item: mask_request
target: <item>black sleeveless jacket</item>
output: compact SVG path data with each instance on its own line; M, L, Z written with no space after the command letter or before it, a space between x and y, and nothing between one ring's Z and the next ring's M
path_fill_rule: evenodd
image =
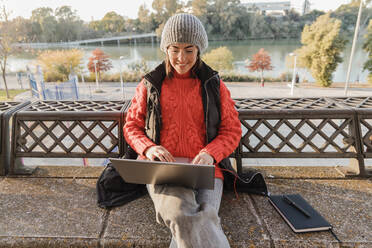
M220 103L220 79L217 72L213 70L203 62L199 69L194 72L201 82L202 86L202 100L203 104L206 130L206 139L209 144L218 134L218 131L221 120ZM145 134L156 144L160 144L161 116L160 96L162 83L166 76L165 67L165 63L162 63L152 71L144 76L144 84L147 90L147 111L145 123ZM236 191L267 195L267 189L265 181L263 177L259 172L253 171L248 171L239 175L235 171L231 165L229 158L224 158L219 164L220 167L229 171L223 171L224 177L224 187L227 189L234 189L234 183ZM144 187L140 186L133 188L133 184L125 183L123 187L127 184L130 190L125 192L129 201L143 194ZM124 158L131 159L137 159L137 154L129 145ZM108 201L104 201L106 205ZM135 193L136 189L139 192Z

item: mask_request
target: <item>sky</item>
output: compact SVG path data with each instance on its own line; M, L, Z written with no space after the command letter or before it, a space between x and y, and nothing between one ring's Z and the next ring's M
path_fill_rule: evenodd
M41 7L48 7L55 9L63 5L71 6L77 13L80 18L85 21L98 20L102 18L107 12L114 11L119 14L131 18L137 18L138 9L141 4L145 3L148 8L151 8L152 0L95 0L91 1L81 0L0 0L0 3L4 2L7 9L11 11L11 18L21 16L28 19L31 15L32 10ZM350 2L352 0L310 0L311 5L311 9L316 9L325 11L334 10L342 4ZM300 10L304 0L290 0L292 5L295 9ZM256 0L241 0L241 2L256 2ZM274 2L279 0L266 0L264 1Z

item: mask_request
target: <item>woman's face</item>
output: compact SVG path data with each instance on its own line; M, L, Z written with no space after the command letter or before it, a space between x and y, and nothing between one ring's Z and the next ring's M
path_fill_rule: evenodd
M176 70L178 74L184 74L188 72L194 65L196 62L197 58L198 50L196 46L191 44L177 43L169 46L167 50L168 55L170 63L175 70Z

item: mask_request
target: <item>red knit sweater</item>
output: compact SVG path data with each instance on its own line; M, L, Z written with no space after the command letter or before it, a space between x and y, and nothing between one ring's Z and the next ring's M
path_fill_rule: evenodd
M217 137L210 143L206 145L206 135L204 115L201 93L201 83L199 79L191 78L189 73L182 75L176 73L172 79L167 78L163 81L160 99L162 118L162 127L160 135L160 144L164 147L175 157L185 157L194 158L200 151L204 151L211 155L215 160L216 164L231 154L237 146L241 137L241 125L238 118L238 114L234 107L234 103L230 96L230 93L223 82L220 83L221 117L221 122ZM145 134L144 130L146 113L146 101L147 91L142 81L138 86L130 108L126 117L126 122L124 126L124 134L127 141L131 146L139 155L144 156L144 151L151 146L155 145ZM215 177L223 178L221 170L216 166Z

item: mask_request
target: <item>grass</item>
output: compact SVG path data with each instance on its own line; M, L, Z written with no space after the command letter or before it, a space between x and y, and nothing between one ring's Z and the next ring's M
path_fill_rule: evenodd
M1 89L0 92L0 101L8 101L13 100L14 97L19 94L27 91L28 90L14 89L9 90L10 99L9 100L6 96L6 93L4 89Z

